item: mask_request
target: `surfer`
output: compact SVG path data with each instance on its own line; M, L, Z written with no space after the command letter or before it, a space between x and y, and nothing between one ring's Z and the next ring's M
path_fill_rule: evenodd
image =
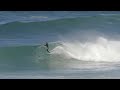
M48 49L49 49L49 48L47 41L45 45L47 48L47 52L49 52L50 53Z

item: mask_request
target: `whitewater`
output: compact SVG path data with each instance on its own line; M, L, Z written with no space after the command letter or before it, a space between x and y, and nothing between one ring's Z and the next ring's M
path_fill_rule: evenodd
M56 79L56 78L65 79L78 78L76 79L83 78L89 78L87 79L96 78L120 78L120 12L106 11L1 11L0 14L0 78L18 78L22 79L23 78L27 79L31 78L36 79L42 78L47 79L51 78ZM49 49L50 53L46 52L46 47L44 46L47 41L49 45Z

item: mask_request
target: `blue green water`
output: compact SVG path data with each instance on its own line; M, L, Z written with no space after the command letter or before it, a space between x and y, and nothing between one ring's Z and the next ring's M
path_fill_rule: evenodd
M120 78L120 35L119 37L120 31L120 12L106 11L0 11L0 78L57 78L63 78L61 79L68 78ZM49 44L49 49L50 53L46 52L46 48L44 45L47 41Z

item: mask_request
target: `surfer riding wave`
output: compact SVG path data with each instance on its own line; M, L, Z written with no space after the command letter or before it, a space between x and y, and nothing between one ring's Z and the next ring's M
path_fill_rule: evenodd
M48 54L49 52L50 54L49 47L49 46L47 42L46 43L44 46L46 46Z

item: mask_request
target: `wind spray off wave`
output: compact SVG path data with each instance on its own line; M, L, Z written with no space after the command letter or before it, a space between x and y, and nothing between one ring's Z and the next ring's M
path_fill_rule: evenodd
M91 61L96 61L103 62L101 61L108 62L119 62L120 60L120 41L117 41L109 40L103 37L99 37L93 42L88 42L82 43L79 41L73 42L75 43L71 42L62 42L62 45L55 47L52 51L52 53L56 54L60 54L64 56L64 57L78 59L76 60Z

